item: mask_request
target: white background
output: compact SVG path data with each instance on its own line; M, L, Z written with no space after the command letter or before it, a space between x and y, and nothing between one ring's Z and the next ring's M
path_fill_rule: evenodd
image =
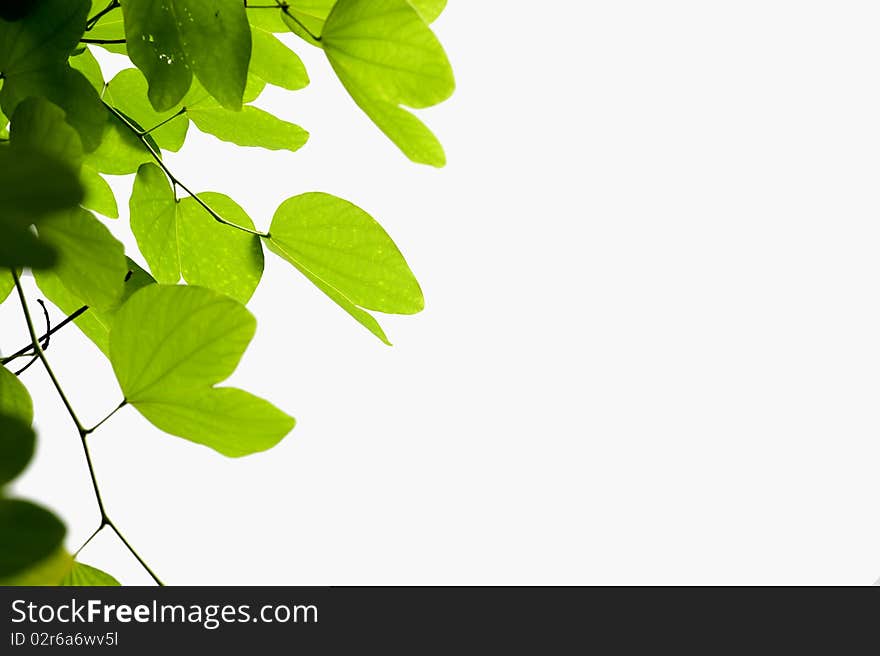
M268 398L301 421L291 436L272 452L236 461L158 432L129 407L91 438L109 512L156 571L170 584L869 584L880 576L880 333L877 181L880 174L880 9L876 2L799 0L543 2L454 0L435 26L457 70L458 92L452 101L423 115L447 146L450 165L440 172L408 163L354 107L318 51L292 39L314 82L305 92L267 91L258 104L311 130L312 141L297 154L238 149L192 131L186 149L167 161L192 188L228 192L265 228L283 198L319 189L347 197L372 213L399 243L423 284L429 308L417 317L383 319L395 348L384 347L285 263L269 255L263 284L250 306L260 321L259 333L231 382ZM36 398L40 454L17 488L56 509L69 524L68 547L76 549L98 522L77 436L39 366L24 375ZM108 363L74 328L54 337L49 354L86 423L97 421L121 399ZM132 584L150 581L108 532L83 551L82 558ZM0 311L4 351L27 341L16 305L8 301ZM132 180L114 182L124 208ZM124 217L111 229L131 245ZM108 77L121 62L108 57Z

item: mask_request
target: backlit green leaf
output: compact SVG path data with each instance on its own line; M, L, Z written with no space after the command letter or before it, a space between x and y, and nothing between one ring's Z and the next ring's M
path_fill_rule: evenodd
M304 129L297 125L282 120L258 108L251 106L244 106L241 111L235 112L207 102L187 109L187 113L190 118L201 131L211 134L222 140L242 146L259 147L271 150L285 150L296 151L307 142L309 135Z
M88 47L85 47L81 53L75 56L70 57L69 62L71 67L82 73L100 95L104 89L104 80L100 65Z
M249 73L258 77L267 83L291 90L299 90L310 84L307 72L299 57L269 31L259 27L252 27L252 41L253 45Z
M59 252L59 260L54 272L69 291L91 307L108 310L118 305L122 297L125 277L128 271L122 244L113 237L109 230L88 211L80 208L53 217L39 225L40 238Z
M128 49L131 59L144 73L149 83L149 97L156 110L165 111L177 105L189 89L194 74L209 93L225 107L236 110L241 107L251 50L251 34L244 6L240 0L215 0L209 3L202 0L127 0L122 4Z
M36 283L45 297L66 314L70 315L86 305L83 299L70 292L64 285L53 270L34 272ZM90 308L75 320L77 327L109 358L109 330L117 309L102 310L95 308ZM127 258L127 264L130 275L124 285L123 303L136 291L155 282L149 274L131 260Z
M437 166L445 165L445 157L441 144L419 119L401 107L425 108L442 102L453 93L455 85L451 67L441 45L419 14L407 0L338 0L324 26L322 44L334 71L357 104L409 158L416 162Z
M180 108L176 107L160 113L154 109L147 96L148 90L147 80L138 69L125 69L117 74L109 83L105 97L107 101L146 130L151 130L150 135L161 148L177 152L184 143L188 129L189 122L185 116L174 117ZM161 123L166 123L157 128Z
M232 374L255 331L256 321L243 305L228 297L202 287L157 285L145 288L133 295L117 313L110 335L110 359L126 400L154 425L166 432L210 447L227 456L237 457L271 448L294 428L294 420L267 402L238 389L213 387Z
M84 188L85 196L82 202L83 206L107 217L114 219L119 217L118 208L114 194L108 182L92 166L84 165L80 173L80 180Z
M64 525L50 512L28 501L13 499L0 499L0 581L21 573L53 554L61 544L66 531Z
M401 314L414 314L424 309L424 300L419 284L397 247L382 227L367 212L344 200L324 193L309 193L288 199L277 210L270 228L269 248L284 258L381 339L387 340L376 322L364 310Z
M130 203L131 228L155 278L162 283L177 283L182 276L188 283L207 287L228 295L244 303L250 299L261 278L264 264L262 248L258 237L218 222L194 199L188 197L177 201L165 174L155 164L145 164L138 172ZM205 203L226 220L251 229L255 228L252 220L233 200L221 194L206 192L198 195Z
M324 25L337 0L290 0L288 10L282 17L290 29L313 44L314 40L311 35L320 36L324 29ZM413 6L419 13L424 21L431 23L440 15L447 4L446 0L409 0L409 4ZM308 29L309 33L304 32L297 20ZM251 22L254 23L253 15L259 12L251 12ZM264 17L260 17L264 23L269 21Z
M122 585L114 577L98 569L82 563L74 562L70 571L60 584L61 586L70 587L113 587Z
M34 454L35 436L30 426L19 418L7 416L0 414L0 487L9 483L17 477L26 467Z

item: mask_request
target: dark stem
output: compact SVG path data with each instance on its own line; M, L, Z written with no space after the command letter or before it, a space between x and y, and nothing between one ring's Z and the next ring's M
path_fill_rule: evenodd
M164 584L134 549L112 521L107 520L107 524L116 534L144 569L148 573L158 586L164 587Z
M78 42L85 44L96 44L100 45L105 44L124 44L128 42L125 38L119 39L101 39L83 38Z
M111 418L120 410L127 405L127 400L123 400L120 404L103 419L99 422L93 427L85 431L85 434L88 435L94 432L99 428Z
M148 130L141 131L140 134L141 136L145 136L151 133L165 125L176 118L186 113L186 108L182 107L179 111L172 116L167 118L159 123Z

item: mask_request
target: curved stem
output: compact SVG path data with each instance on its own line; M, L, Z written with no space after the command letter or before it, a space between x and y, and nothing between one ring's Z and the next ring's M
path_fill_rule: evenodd
M89 309L88 306L83 306L46 332L40 339L41 342L45 340L50 336L53 335L61 329L78 318ZM21 357L28 355L33 352L33 346L29 344L11 355L0 360L0 364L5 365Z
M102 100L106 108L124 125L135 134L170 180L172 184L181 188L211 215L214 220L222 224L262 238L268 238L270 234L257 231L237 224L227 220L221 216L200 198L197 194L193 192L173 174L156 151L143 132L134 125L120 112L106 101Z

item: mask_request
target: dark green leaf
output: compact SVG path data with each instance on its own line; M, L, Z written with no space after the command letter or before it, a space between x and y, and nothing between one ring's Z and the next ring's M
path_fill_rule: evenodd
M5 79L0 95L0 104L7 115L11 115L20 102L31 96L42 96L60 106L67 113L67 119L79 132L86 150L93 150L100 142L105 122L104 112L96 91L82 73L69 67L68 57L76 46L84 28L89 5L89 0L42 0L25 19L14 23L0 22L0 71Z
M0 499L0 579L4 579L20 573L52 555L61 544L66 532L64 525L50 512L30 502L13 499Z
M17 477L26 467L34 454L35 436L30 426L17 417L11 417L0 414L0 487L9 483Z
M16 418L30 426L33 421L33 406L31 398L26 388L17 377L4 367L0 366L0 415ZM7 276L11 278L7 271Z
M215 0L209 3L202 0L125 0L123 10L128 49L131 59L149 80L149 98L157 111L165 111L177 105L189 89L194 74L209 93L225 107L235 109L241 108L251 50L251 35L244 6L240 0Z

